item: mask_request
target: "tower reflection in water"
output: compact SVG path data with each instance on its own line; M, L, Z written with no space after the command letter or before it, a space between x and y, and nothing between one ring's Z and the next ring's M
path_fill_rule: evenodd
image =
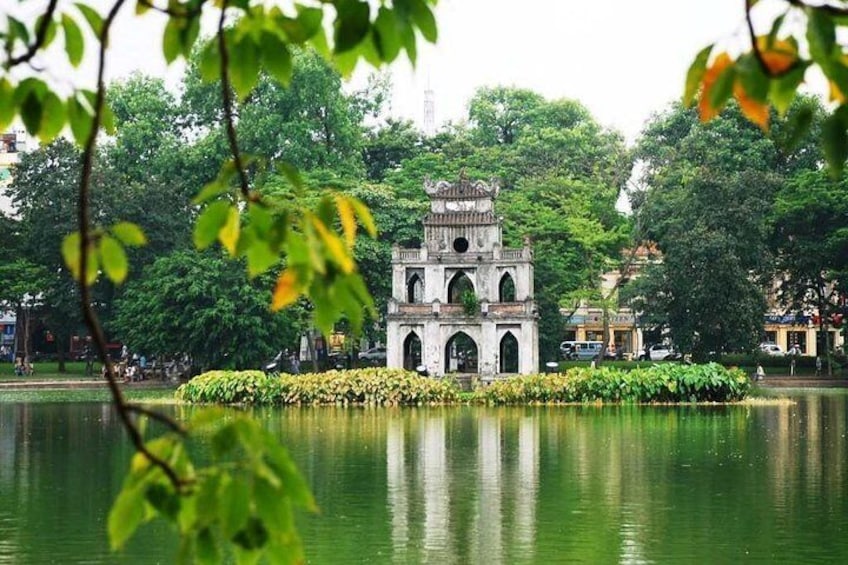
M536 532L536 510L539 474L539 421L537 417L522 417L506 426L498 414L475 415L473 419L464 421L437 413L429 413L411 421L402 417L388 420L386 433L387 501L391 524L393 563L430 562L436 563L471 562L504 563L509 561L508 552L532 559ZM476 436L466 449L452 452L449 448L454 443L467 443L455 437L472 433L476 427ZM506 454L505 444L511 453Z

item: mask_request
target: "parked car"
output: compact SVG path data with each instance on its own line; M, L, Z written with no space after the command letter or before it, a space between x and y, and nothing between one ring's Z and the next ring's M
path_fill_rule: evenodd
M387 357L386 348L385 346L378 346L359 352L358 357L360 360L373 361L371 362L380 361L386 361Z
M646 348L644 352L639 357L640 360L660 361L680 359L681 355L670 344L653 344Z
M603 350L603 343L600 341L566 341L561 343L560 350L563 358L569 360L591 360L602 354Z
M759 344L759 350L760 352L770 356L784 356L786 354L780 346L774 343L770 342L764 342Z

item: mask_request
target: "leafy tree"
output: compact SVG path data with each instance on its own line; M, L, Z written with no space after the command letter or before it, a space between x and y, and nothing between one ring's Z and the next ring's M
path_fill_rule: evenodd
M781 300L785 306L797 311L817 310L819 316L820 348L827 356L830 371L830 345L826 329L833 317L843 315L841 299L846 295L848 272L848 181L834 181L822 170L812 170L798 175L785 185L778 195L771 216L771 243L775 251L777 276Z
M785 156L737 111L731 110L708 124L699 124L694 113L677 105L649 123L638 151L645 164L642 180L648 188L635 210L642 240L654 243L662 254L662 264L647 271L637 284L638 308L668 327L674 340L682 350L692 352L696 359L704 359L709 353L752 347L759 338L765 307L763 286L770 277L768 248L766 244L768 213L784 178L775 171Z
M0 288L0 307L16 312L16 334L18 338L18 352L25 358L30 359L30 350L29 345L31 333L33 311L43 297L43 293L50 283L49 276L45 268L22 258L9 262L0 263L0 278L3 282Z
M383 180L388 172L399 169L403 161L411 159L422 152L422 137L410 120L397 120L389 118L384 126L368 133L363 149L363 154L368 180L379 182Z
M484 87L477 90L469 104L469 120L473 126L473 135L476 141L484 146L499 145L509 145L515 142L528 125L535 109L544 103L544 98L537 93L528 90L508 87Z
M268 308L270 293L268 281L260 278L252 282L247 282L242 266L209 252L178 251L158 259L143 270L141 276L129 283L126 291L116 304L116 315L113 323L115 335L133 349L153 356L174 357L187 353L198 366L206 368L260 368L263 361L285 347L295 348L301 330L294 313L272 313Z

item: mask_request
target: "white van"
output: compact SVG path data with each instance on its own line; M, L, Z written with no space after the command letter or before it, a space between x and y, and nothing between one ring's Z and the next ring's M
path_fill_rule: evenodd
M565 341L560 344L560 350L563 358L570 360L591 360L603 354L603 342L599 341Z

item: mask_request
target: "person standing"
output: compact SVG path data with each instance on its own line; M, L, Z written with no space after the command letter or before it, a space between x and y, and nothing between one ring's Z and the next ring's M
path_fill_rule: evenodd
M817 377L821 375L822 369L822 361L821 356L817 356L816 359L815 363L816 371L816 375Z
M762 381L765 375L765 371L760 363L758 363L756 369L756 381Z

